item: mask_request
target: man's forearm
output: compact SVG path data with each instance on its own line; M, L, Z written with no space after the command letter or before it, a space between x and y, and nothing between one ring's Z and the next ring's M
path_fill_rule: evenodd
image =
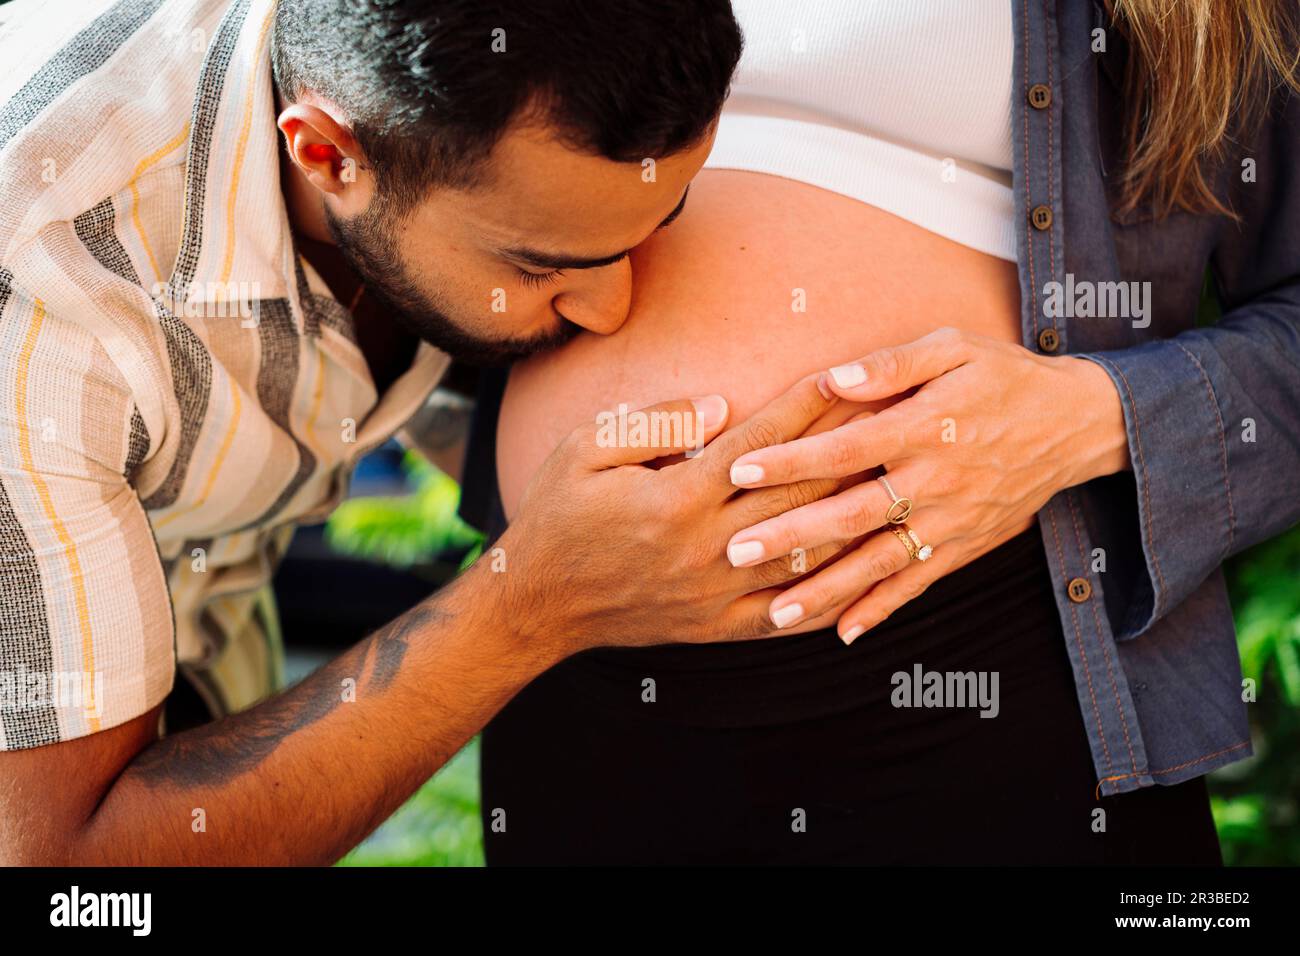
M645 646L671 638L687 642L753 637L769 629L764 591L793 577L787 562L773 561L752 569L734 569L720 557L742 516L759 521L791 508L792 491L745 493L739 514L727 469L734 460L766 441L783 441L802 433L828 406L811 375L739 426L721 434L728 408L720 395L670 401L638 410L647 420L692 421L694 427L666 429L652 443L604 443L598 416L576 430L543 462L489 562L482 560L449 587L292 690L253 709L206 727L156 740L158 708L106 729L51 744L0 753L0 861L15 863L325 863L334 860L370 831L532 678L568 654L599 646ZM667 469L644 466L702 445L705 451Z
M75 840L71 862L90 864L327 864L339 858L370 832L455 753L527 682L555 661L513 635L498 604L472 591L489 572L481 565L432 600L422 603L296 686L246 712L159 740L147 748L122 772Z

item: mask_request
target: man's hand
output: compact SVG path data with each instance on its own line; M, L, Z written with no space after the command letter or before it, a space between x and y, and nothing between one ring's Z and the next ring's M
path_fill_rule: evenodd
M530 640L553 637L560 655L598 645L709 641L755 637L772 630L766 614L776 585L786 584L836 551L829 540L792 563L787 552L743 570L734 569L723 556L726 542L738 529L823 497L838 486L835 480L813 479L738 495L728 476L733 459L750 451L800 436L832 403L819 391L815 375L809 376L740 425L715 438L726 420L727 408L721 397L664 403L628 414L628 435L637 421L662 423L655 444L609 442L620 430L595 422L575 431L541 467L525 494L517 517L498 543L500 596ZM656 470L644 464L654 459L687 450L701 434L709 444L698 455ZM482 599L497 600L485 586ZM690 421L692 428L665 427Z
M577 432L544 464L498 554L490 554L448 586L291 688L242 713L158 740L158 708L117 727L54 745L0 753L0 864L292 864L332 862L360 841L532 679L562 657L591 645L736 638L768 630L765 609L774 591L752 592L795 577L785 560L739 572L722 557L723 545L736 530L827 493L836 483L815 481L738 494L727 479L731 460L745 452L799 435L828 404L811 376L741 426L718 438L698 456L655 470L641 463L718 435L727 414L722 400L668 403L645 411L679 413L678 439L637 447L606 446L596 424ZM701 436L679 427L698 413L707 421Z
M732 474L738 487L757 488L818 478L835 478L883 469L896 494L915 503L906 523L934 556L914 561L886 519L893 500L881 481L868 480L836 495L762 522L735 535L729 544L761 543L759 561L869 534L855 551L780 594L769 607L773 622L785 628L846 602L855 601L839 618L838 633L848 643L921 593L932 583L1031 526L1037 512L1060 490L1129 467L1128 447L1120 399L1106 371L1085 358L1040 356L1018 346L946 328L905 346L880 350L821 379L826 391L855 402L878 401L920 386L916 392L875 415L862 415L831 431L742 455L735 460Z

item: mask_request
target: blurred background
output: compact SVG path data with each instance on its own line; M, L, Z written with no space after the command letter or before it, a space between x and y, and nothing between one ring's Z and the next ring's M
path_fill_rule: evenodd
M292 683L421 601L478 556L481 536L457 517L460 487L419 453L391 440L364 458L358 465L347 497L323 525L300 527L274 581L286 651L286 677ZM483 865L481 824L478 815L478 759L475 739L340 865Z
M457 518L458 486L419 455L391 441L364 460L354 479L351 495L323 526L301 528L275 582L293 680L413 605L477 555L480 536ZM1248 706L1256 756L1210 775L1213 808L1226 862L1230 865L1296 865L1300 857L1300 528L1232 559L1227 566L1244 675L1256 683L1256 701ZM339 865L483 865L482 834L478 813L478 741L474 741ZM347 592L346 603L323 597Z

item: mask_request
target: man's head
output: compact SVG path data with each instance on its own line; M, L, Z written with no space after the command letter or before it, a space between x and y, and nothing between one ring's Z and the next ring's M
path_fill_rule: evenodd
M741 50L741 36L726 0L279 0L272 39L276 86L284 106L279 119L291 160L314 188L335 241L375 293L418 335L461 357L495 362L557 344L582 329L613 332L625 320L632 291L628 252L681 210L689 183L709 153L716 119Z

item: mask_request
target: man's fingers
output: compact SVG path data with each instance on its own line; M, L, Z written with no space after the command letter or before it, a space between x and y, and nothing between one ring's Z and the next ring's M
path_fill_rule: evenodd
M745 571L745 587L750 590L755 590L788 583L818 568L825 562L833 558L843 550L845 542L832 542L820 547L806 550L798 548L787 554L778 555L771 559Z
M822 381L828 390L848 400L862 402L883 399L923 384L965 363L970 357L969 336L953 328L942 328L908 344L880 349L855 362L831 368Z
M745 595L733 602L726 612L717 622L716 641L736 641L778 636L768 617L768 608L772 600L782 592L774 587Z
M744 640L785 636L789 632L776 628L771 622L768 611L771 601L782 593L779 588L769 588L746 595L734 602L722 619L718 633L726 635L725 640ZM834 627L838 618L846 609L846 605L834 608L814 618L808 619L809 630Z
M725 498L736 491L730 477L732 463L747 452L789 441L802 434L835 401L824 396L817 386L817 375L808 375L744 422L729 429L718 437L693 461L681 468L684 478L689 471L691 481L697 481L702 470L706 480L715 487L720 498Z
M630 411L625 404L613 410L599 412L593 422L576 429L566 441L569 448L579 461L591 471L638 463L702 448L720 432L729 414L727 403L720 394L701 398L665 402Z

